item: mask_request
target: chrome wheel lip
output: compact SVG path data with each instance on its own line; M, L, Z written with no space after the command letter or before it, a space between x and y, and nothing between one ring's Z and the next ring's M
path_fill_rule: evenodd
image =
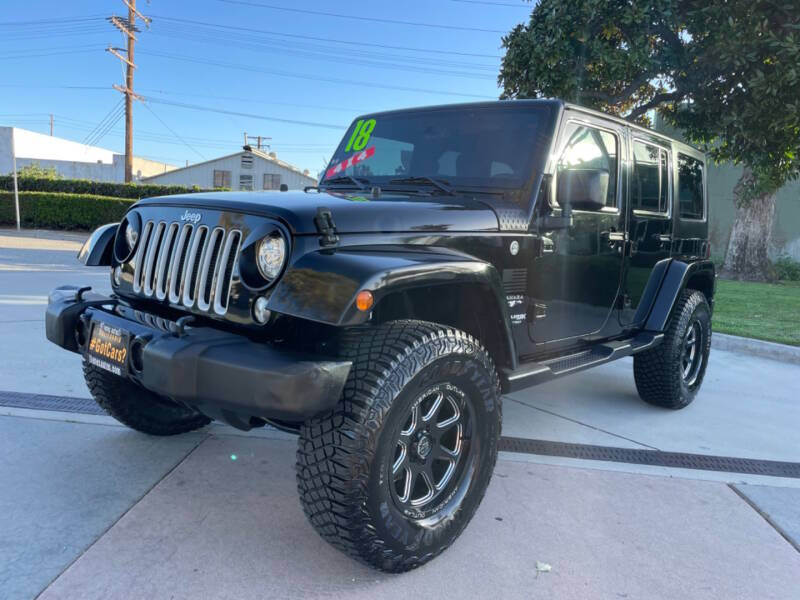
M694 319L689 325L682 339L680 362L681 374L683 381L690 387L696 383L704 360L704 354L705 334L699 320Z
M423 513L448 490L457 486L460 479L457 475L467 461L466 457L470 452L469 441L465 439L471 429L471 412L464 391L449 383L440 383L427 388L414 399L402 427L396 435L393 460L389 464L388 479L393 499L398 508L405 513L420 516L431 516Z

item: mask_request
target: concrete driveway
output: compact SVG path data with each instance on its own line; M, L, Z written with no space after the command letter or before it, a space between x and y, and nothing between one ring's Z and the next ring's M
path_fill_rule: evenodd
M108 417L0 407L0 489L0 598L93 598L428 597L448 595L520 598L800 598L800 479L503 453L487 496L471 526L447 553L422 569L400 576L386 576L357 564L324 544L307 524L297 502L292 468L294 443L290 436L267 429L243 434L220 424L178 439L149 438L124 429ZM729 352L712 351L706 383L695 404L680 412L665 411L643 404L636 395L629 361L622 361L505 398L504 435L562 442L800 462L800 408L797 401L798 366ZM108 291L108 270L82 268L73 260L79 241L75 236L41 233L37 238L0 230L0 391L87 397L77 358L45 342L42 315L49 289L69 282ZM551 565L550 572L537 572L537 561Z

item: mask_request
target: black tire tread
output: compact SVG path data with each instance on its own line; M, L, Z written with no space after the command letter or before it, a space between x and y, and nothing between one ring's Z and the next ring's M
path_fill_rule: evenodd
M83 369L85 380L90 392L97 404L118 421L130 428L150 435L167 436L191 432L209 424L211 419L189 408L167 400L127 380L104 371L83 361Z
M671 409L681 409L690 404L694 397L694 393L687 394L682 388L681 379L676 373L679 369L682 333L687 326L688 321L697 309L702 306L708 307L706 299L702 292L690 289L685 289L675 304L664 339L660 345L655 348L634 355L634 377L637 390L643 400L654 405ZM700 387L705 369L704 363L695 390ZM708 340L709 345L711 332L709 327Z
M392 322L376 327L356 329L346 333L341 344L342 356L354 362L341 400L333 410L309 420L302 426L297 450L297 483L302 507L313 527L330 544L363 563L391 572L404 572L425 563L446 549L446 544L425 555L402 556L385 546L376 534L362 499L366 497L371 464L375 455L375 448L370 443L392 401L415 372L414 362L432 358L419 355L420 349L430 349L432 341L456 347L470 347L490 369L496 390L498 416L501 420L500 388L498 376L489 355L475 339L462 331L428 322L405 320ZM456 539L469 520L470 515L462 521L452 540ZM492 470L496 461L496 445L492 454Z

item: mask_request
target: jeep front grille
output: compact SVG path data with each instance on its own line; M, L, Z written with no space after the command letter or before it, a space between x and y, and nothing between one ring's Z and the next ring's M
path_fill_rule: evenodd
M187 308L223 315L227 312L232 276L241 245L242 235L239 230L227 231L219 226L211 229L204 225L198 225L147 221L144 225L134 262L133 292L139 295L181 305Z

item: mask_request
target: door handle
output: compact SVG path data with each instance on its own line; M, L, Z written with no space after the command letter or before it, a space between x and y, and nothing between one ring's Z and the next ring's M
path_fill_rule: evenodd
M659 242L671 242L672 240L672 236L668 234L660 234L656 236Z
M609 241L627 241L627 236L626 232L608 231L603 231L601 234L606 236Z

